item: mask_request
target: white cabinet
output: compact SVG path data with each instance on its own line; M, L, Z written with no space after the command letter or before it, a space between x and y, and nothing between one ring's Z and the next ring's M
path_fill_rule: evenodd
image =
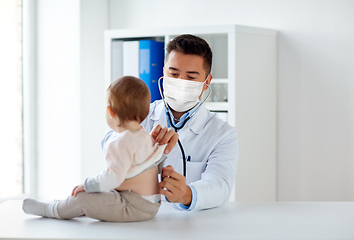
M105 30L105 84L107 88L112 79L112 72L117 73L117 63L112 69L112 59L119 59L115 62L121 62L119 44L114 44L118 41L128 41L144 39L155 39L167 43L176 36L186 33L197 35L205 39L211 47L214 55L212 71L213 79L211 85L212 93L205 105L212 111L219 112L221 116L237 129L240 149L238 168L238 173L236 179L236 201L276 201L276 184L277 104L277 33L273 30L235 25L183 27L173 28Z

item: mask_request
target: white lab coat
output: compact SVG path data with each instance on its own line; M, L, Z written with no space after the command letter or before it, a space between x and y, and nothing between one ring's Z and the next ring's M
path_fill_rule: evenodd
M202 105L192 118L186 124L182 129L178 131L179 137L187 158L190 155L191 161L187 163L186 178L187 184L194 186L197 193L196 199L197 199L194 209L204 209L222 206L229 199L235 179L237 171L238 154L239 150L236 129L217 117L215 113L212 113ZM150 112L146 119L142 123L142 125L149 133L153 127L159 124L163 127L167 127L167 118L162 100L158 100L150 105ZM164 166L171 165L178 173L183 174L183 161L179 146L176 144L172 151L168 154Z

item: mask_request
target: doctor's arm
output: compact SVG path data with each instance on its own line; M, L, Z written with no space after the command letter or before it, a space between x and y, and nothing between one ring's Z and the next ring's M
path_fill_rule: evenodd
M186 186L186 181L185 177L174 171L171 166L164 168L162 174L163 178L160 184L160 193L166 196L170 202L179 203L174 205L181 210L191 210L212 208L224 205L228 200L230 196L235 179L238 157L238 144L236 131L231 131L215 146L208 158L206 169L201 175L201 179Z
M195 209L205 209L222 206L228 201L234 184L237 171L237 166L239 150L236 131L235 129L228 132L224 137L214 148L208 158L206 169L201 176L201 180L191 183L190 186L195 189L197 198L195 205Z

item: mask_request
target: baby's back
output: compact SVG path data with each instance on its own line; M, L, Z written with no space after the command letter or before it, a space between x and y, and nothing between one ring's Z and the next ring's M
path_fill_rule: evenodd
M126 179L122 174L121 164L116 164L117 161L123 161L129 158L130 166L128 172L129 173L136 171L139 167L139 165L146 161L156 150L158 146L153 138L143 129L135 132L126 131L118 134L112 134L103 145L103 150L106 155L110 154L114 156L116 155L120 157L120 160L114 158L106 159L106 166L114 172L117 178L121 179L123 182L116 190L122 191L129 190L138 194L147 196L157 194L159 191L158 174L158 170L157 166L151 168L132 178ZM128 154L122 155L121 149L128 149ZM110 149L118 149L115 154L110 153ZM119 147L112 147L117 146Z
M143 129L139 130L141 131L131 132L128 131L124 133L124 141L129 142L133 147L135 149L132 164L128 172L129 173L136 170L137 166L141 164L147 160L157 148L157 145L151 136ZM124 191L125 190L130 190L138 194L147 196L156 194L159 192L158 175L158 170L157 165L143 172L132 178L126 179L124 181L116 190Z
M126 179L116 190L123 191L130 190L138 194L147 196L157 194L159 193L158 171L158 168L159 167L155 166L130 179Z

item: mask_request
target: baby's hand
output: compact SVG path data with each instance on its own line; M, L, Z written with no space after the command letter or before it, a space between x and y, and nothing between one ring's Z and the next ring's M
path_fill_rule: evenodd
M85 185L81 184L77 186L73 189L71 196L72 196L76 197L79 192L85 192L84 186Z

